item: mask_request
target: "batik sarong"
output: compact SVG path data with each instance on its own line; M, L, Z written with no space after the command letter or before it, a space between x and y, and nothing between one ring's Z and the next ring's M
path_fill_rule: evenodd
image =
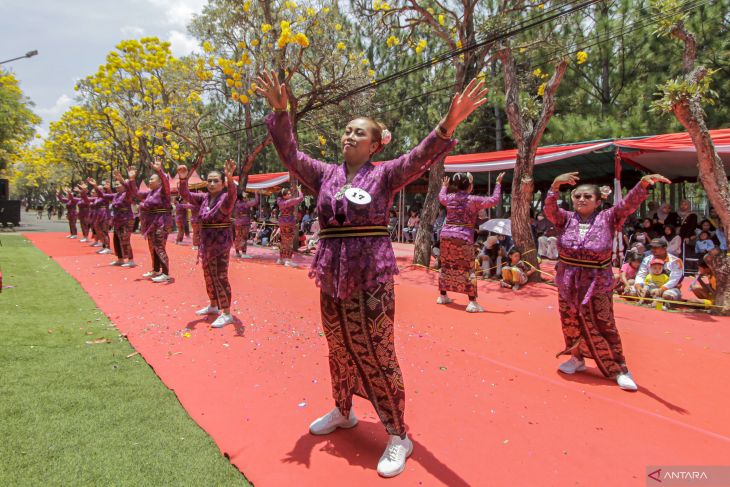
M296 225L279 225L280 231L280 259L291 259L293 254L293 245L296 232Z
M614 377L619 374L628 372L625 362L621 340L615 322L613 310L611 293L597 293L592 296L586 304L581 305L579 312L559 295L559 309L566 348L557 355L571 355L594 359L601 373L607 377Z
M202 266L203 268L206 289L210 302L216 305L221 309L226 309L230 307L231 301L231 286L228 278L229 252L225 252L214 256L206 258Z
M403 378L396 354L394 342L394 323L395 301L393 281L381 284L369 291L362 291L344 301L321 293L321 313L323 326L329 349L329 361L333 394L336 405L342 414L347 417L352 406L353 393L370 400L389 434L401 436L405 434L404 414L405 406L405 392Z
M441 265L439 281L439 290L455 292L465 294L471 297L477 297L477 285L475 269L475 260L474 245L465 240L456 238L446 238L442 237L440 244L440 249L441 253L440 258Z
M235 227L235 252L245 254L247 251L247 241L249 237L250 229L250 224L246 223L247 224L237 225Z

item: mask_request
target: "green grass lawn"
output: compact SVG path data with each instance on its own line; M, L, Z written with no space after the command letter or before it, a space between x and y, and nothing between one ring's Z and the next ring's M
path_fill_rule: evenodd
M53 261L20 235L1 235L0 256L4 286L9 286L0 295L0 486L75 486L88 485L111 486L227 486L251 485L221 454L211 439L186 413L172 392L168 390L140 356L126 357L134 351L76 282ZM112 343L89 345L85 342L106 337Z

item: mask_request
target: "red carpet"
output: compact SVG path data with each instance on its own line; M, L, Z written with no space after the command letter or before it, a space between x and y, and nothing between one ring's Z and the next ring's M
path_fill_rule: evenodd
M394 480L381 481L374 470L387 438L370 405L356 398L355 408L362 422L355 429L317 438L308 434L308 422L332 408L325 340L319 328L318 292L304 270L275 266L272 250L252 249L260 258L231 264L235 312L242 324L215 331L192 313L206 303L202 272L196 265L192 249L169 244L175 284L154 284L139 278L149 267L145 241L133 237L138 269L107 267L110 257L96 255L91 248L57 233L26 235L38 247L74 276L177 396L192 418L211 435L222 451L256 486L391 485L645 485L647 465L727 465L730 458L730 319L698 314L665 313L618 303L615 310L629 365L641 391L629 394L601 376L589 361L589 373L568 377L556 373L555 353L563 347L555 289L546 285L530 286L516 293L487 282L480 286L480 302L489 312L476 316L464 313L465 296L448 306L436 305L435 273L409 268L397 279L397 347L406 382L408 403L406 418L416 448L403 474Z

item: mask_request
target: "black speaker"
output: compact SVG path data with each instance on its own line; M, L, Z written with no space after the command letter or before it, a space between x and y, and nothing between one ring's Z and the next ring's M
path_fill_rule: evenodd
M7 179L0 179L0 201L5 201L9 200L9 180Z
M16 200L7 200L3 201L0 201L0 223L4 226L10 224L17 226L21 225L20 224L20 213L21 208L20 201Z

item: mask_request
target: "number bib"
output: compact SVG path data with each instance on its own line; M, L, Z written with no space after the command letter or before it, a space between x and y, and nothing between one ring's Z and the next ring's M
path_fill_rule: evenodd
M345 193L345 198L352 203L360 205L365 205L369 204L372 200L371 196L368 192L363 189L354 187L346 190Z

